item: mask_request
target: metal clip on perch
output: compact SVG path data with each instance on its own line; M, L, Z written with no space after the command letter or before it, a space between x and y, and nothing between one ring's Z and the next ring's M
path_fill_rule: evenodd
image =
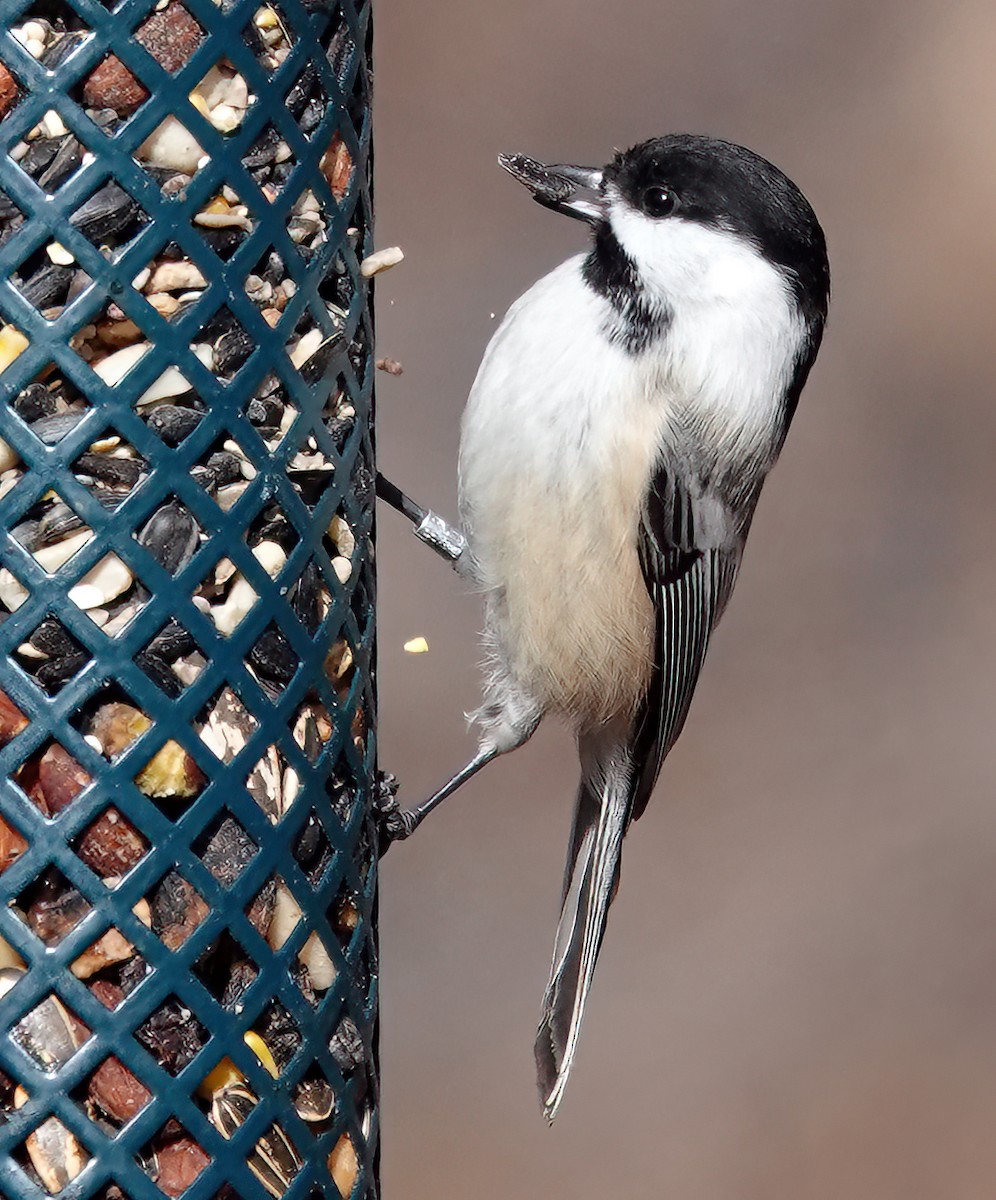
M464 535L437 514L420 506L378 472L376 479L376 491L379 498L409 519L413 525L413 531L418 538L446 560L462 575L468 571L469 555L464 558L467 545Z

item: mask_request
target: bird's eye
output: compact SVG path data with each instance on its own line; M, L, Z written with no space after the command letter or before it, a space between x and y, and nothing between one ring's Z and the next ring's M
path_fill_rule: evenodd
M643 193L643 205L646 212L653 217L664 217L671 213L676 205L676 196L667 188L660 186L651 186Z

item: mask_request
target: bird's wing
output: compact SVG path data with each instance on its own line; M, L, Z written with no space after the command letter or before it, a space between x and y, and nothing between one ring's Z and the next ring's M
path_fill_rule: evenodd
M640 530L640 558L645 581L654 609L656 622L654 664L651 680L636 722L633 750L635 773L631 819L638 819L645 809L663 762L682 729L713 630L730 596L741 560L747 522L736 522L731 504L717 492L684 483L680 474L663 467L656 474L648 494Z
M584 1008L618 880L623 838L631 820L643 812L664 757L681 732L712 630L732 590L747 528L734 519L734 506L705 488L679 485L689 473L660 470L647 497L640 535L641 564L656 614L655 663L651 683L633 731L608 726L579 736L582 771L568 856L555 950L534 1049L541 1100L548 1119L552 1120L560 1104L575 1054Z

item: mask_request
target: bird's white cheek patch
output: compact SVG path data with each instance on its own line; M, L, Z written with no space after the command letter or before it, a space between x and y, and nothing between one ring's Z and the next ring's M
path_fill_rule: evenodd
M678 395L682 395L728 447L741 446L749 453L765 453L764 441L770 441L777 419L777 409L806 334L785 277L746 237L676 217L653 220L618 199L613 205L611 219L618 241L633 260L646 289L666 304L672 315L664 346L667 377Z
M619 199L613 202L610 215L611 226L620 244L637 267L638 276L648 289L675 303L724 299L742 303L770 291L776 271L744 236L676 216L658 219L650 218Z

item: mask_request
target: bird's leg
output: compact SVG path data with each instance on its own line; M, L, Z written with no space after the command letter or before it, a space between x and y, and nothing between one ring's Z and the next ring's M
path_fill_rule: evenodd
M379 815L379 824L382 855L393 842L407 839L430 813L499 754L497 747L489 746L478 752L476 756L429 798L411 809L402 810L393 799L393 795L382 805Z
M430 510L424 509L378 472L376 476L376 495L411 521L415 535L460 572L466 570L469 557L466 548L466 540L461 532Z

